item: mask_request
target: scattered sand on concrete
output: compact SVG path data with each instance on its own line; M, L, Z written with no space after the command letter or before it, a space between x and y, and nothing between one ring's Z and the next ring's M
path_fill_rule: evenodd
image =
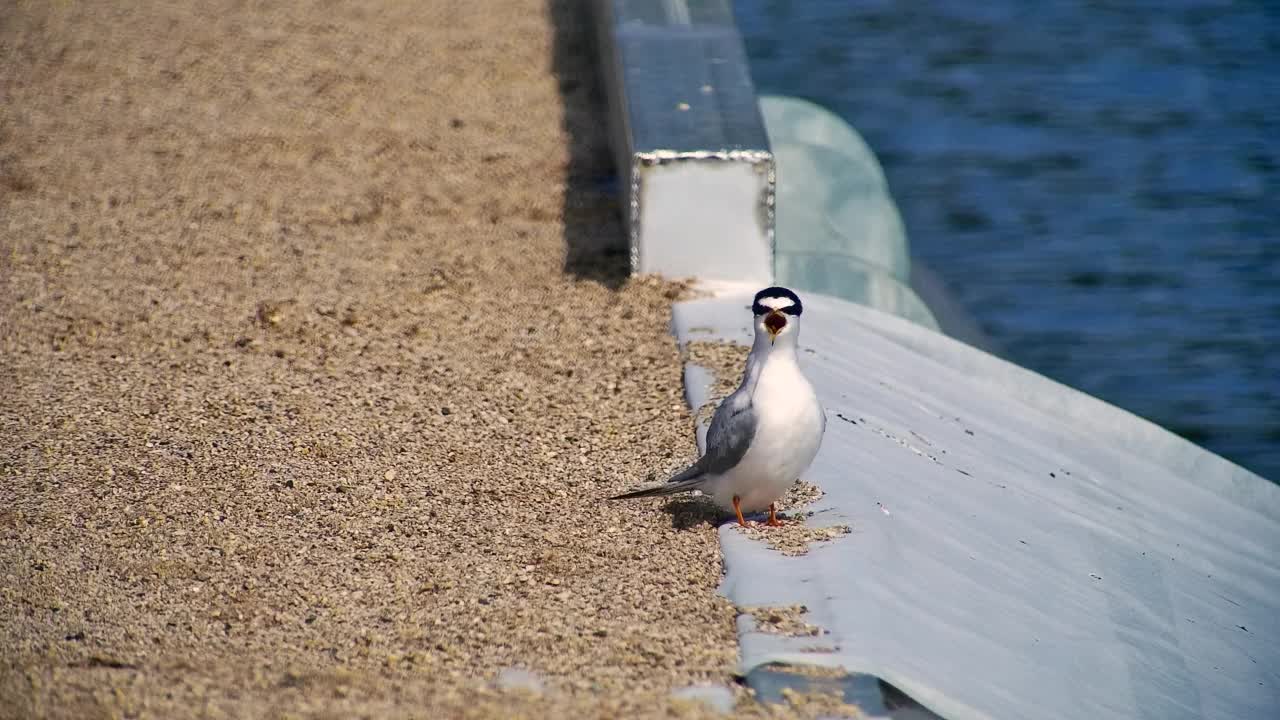
M861 718L865 716L861 709L844 701L842 693L833 689L816 689L805 692L798 692L788 688L781 692L790 709L804 715L812 715L824 718Z
M714 593L722 571L713 527L682 527L653 503L602 503L601 498L683 465L695 455L676 348L667 330L674 285L619 278L616 209L607 193L608 160L593 95L584 4L530 1L494 3L7 3L0 31L0 482L0 715L23 717L580 717L701 716L707 707L668 699L671 689L696 682L730 683L737 655L731 606ZM776 713L753 705L735 685L741 715Z
M756 629L761 632L796 637L811 637L820 635L824 632L821 627L808 623L806 617L809 611L807 607L802 605L742 608L743 611L750 614L754 620Z
M792 516L807 517L813 515L809 507L826 495L819 486L799 479L777 503L777 508L780 513L785 513Z
M699 422L709 423L715 410L723 399L736 390L742 380L746 361L751 348L728 342L699 340L686 342L682 348L682 356L685 361L702 367L709 371L714 379L714 383L708 395L708 401L697 410L696 416Z
M782 527L766 527L761 524L753 524L745 528L736 529L755 541L766 543L771 548L785 555L796 556L807 554L815 543L830 542L850 533L850 526L842 524L819 527L806 526L800 521L783 521Z

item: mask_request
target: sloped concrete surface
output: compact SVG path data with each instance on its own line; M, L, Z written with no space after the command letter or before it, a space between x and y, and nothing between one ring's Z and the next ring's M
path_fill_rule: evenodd
M806 297L801 359L827 410L829 423L823 448L805 479L826 491L805 522L816 527L847 524L853 532L792 558L768 549L731 525L720 528L728 572L722 590L739 606L807 606L809 622L823 629L820 641L762 633L740 620L744 672L768 662L831 665L880 677L951 720L970 718L1262 718L1280 704L1280 561L1280 488L1126 412L901 319L839 300L812 295ZM677 304L673 328L680 339L749 341L749 290L719 289L719 296ZM694 408L706 402L706 385L686 388Z

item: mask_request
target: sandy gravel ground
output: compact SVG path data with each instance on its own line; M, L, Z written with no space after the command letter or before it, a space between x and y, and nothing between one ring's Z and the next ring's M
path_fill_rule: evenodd
M2 3L0 30L0 717L384 717L701 716L709 711L669 699L670 689L701 681L731 685L736 652L732 608L714 593L721 570L714 530L706 521L663 513L661 503L603 504L600 498L676 467L695 453L668 316L674 286L621 279L620 231L603 180L608 173L579 3L404 2ZM500 689L495 678L509 666L539 673L542 691ZM742 714L764 713L735 688Z

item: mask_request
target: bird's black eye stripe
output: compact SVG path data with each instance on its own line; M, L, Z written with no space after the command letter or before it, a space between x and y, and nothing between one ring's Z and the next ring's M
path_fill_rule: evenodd
M778 311L791 316L800 316L802 312L802 307L797 303L792 305L778 309ZM759 302L755 302L752 307L753 314L757 316L764 315L772 311L772 308L766 306Z

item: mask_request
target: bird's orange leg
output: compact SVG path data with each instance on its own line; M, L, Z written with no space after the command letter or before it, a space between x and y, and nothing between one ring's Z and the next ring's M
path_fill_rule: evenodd
M732 500L736 515L738 524L743 527L747 527L747 524L741 511L740 506L740 496L734 495Z
M779 527L783 524L777 519L776 515L775 504L771 503L769 509L769 518L766 525L773 527Z

